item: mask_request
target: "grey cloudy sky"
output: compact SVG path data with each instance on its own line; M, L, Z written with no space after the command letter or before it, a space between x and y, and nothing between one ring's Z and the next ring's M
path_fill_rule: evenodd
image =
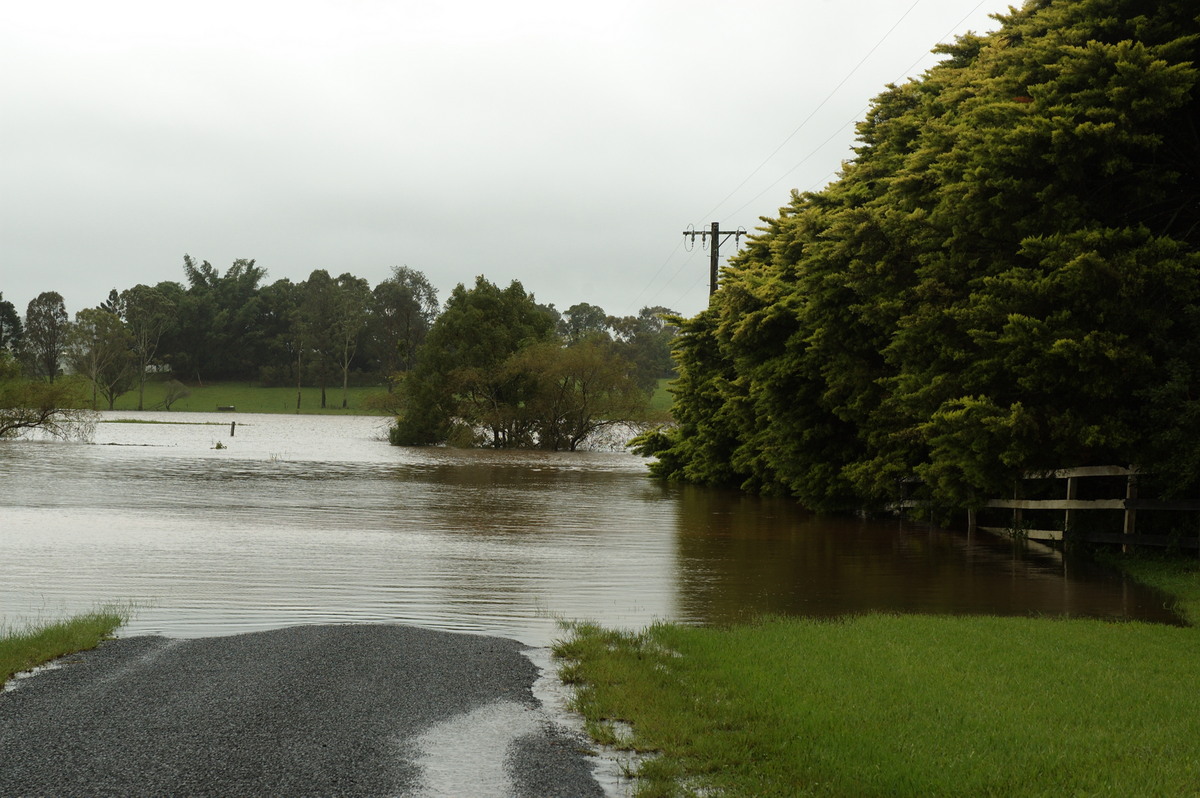
M687 225L755 228L761 215L774 216L793 188L812 190L827 184L850 153L854 125L884 85L922 72L936 62L929 49L968 30L991 30L1007 3L972 0L683 0L386 2L375 0L192 3L73 0L20 3L0 3L0 292L20 310L42 290L62 293L71 312L102 302L110 289L182 279L184 252L224 270L235 258L254 258L274 279L304 280L313 269L353 273L377 284L398 264L424 271L444 299L450 288L481 273L503 286L513 279L561 309L585 300L621 316L646 305L665 305L690 315L707 303L707 252L680 246Z

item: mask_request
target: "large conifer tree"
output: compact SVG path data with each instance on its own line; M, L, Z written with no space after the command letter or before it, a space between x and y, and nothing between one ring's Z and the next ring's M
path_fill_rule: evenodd
M943 49L947 59L917 80L886 90L859 128L860 146L838 181L821 193L795 195L733 264L708 310L681 325L675 431L646 439L643 449L660 457L656 472L671 477L789 494L818 509L888 500L910 474L925 478L933 498L955 506L971 505L1006 487L1022 471L1092 464L1135 464L1154 470L1167 493L1200 484L1200 256L1200 85L1200 11L1194 3L1135 0L1031 0L986 37L968 36Z

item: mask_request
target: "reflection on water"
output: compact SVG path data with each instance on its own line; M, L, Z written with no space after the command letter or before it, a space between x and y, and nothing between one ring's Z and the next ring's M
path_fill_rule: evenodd
M647 478L642 459L612 452L555 453L395 448L383 442L378 418L240 415L233 438L225 415L142 413L137 418L214 424L100 424L94 445L23 441L0 444L0 611L8 620L62 614L116 599L146 604L126 632L194 636L258 630L309 622L397 621L450 630L503 634L540 646L556 635L555 618L591 618L610 625L639 626L658 618L697 622L728 622L764 612L819 615L875 610L1105 616L1175 622L1158 595L1106 572L1063 563L1056 555L1033 555L991 538L973 539L917 525L813 517L788 502L658 483Z

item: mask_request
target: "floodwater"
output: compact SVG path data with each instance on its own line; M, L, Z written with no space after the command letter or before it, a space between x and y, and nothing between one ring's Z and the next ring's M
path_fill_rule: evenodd
M150 413L103 413L92 443L19 440L0 443L0 616L9 623L59 616L114 601L135 601L139 608L124 633L191 637L256 631L302 623L399 622L446 630L499 634L541 647L559 635L556 619L588 619L634 629L658 619L696 623L729 622L765 613L823 616L870 611L1089 616L1177 623L1159 595L1100 568L1064 561L1057 553L1016 548L1007 541L905 523L822 518L805 513L790 502L660 483L648 477L643 459L618 451L559 453L391 447L378 417ZM183 423L111 423L120 418Z

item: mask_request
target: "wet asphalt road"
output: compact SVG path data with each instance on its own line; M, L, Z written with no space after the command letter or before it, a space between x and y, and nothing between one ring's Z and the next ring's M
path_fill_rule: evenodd
M517 641L388 625L301 626L229 637L182 640L158 637L123 638L66 659L65 666L22 681L17 689L0 694L0 795L7 796L483 796L602 796L583 753L587 744L545 717L530 689L538 674Z

